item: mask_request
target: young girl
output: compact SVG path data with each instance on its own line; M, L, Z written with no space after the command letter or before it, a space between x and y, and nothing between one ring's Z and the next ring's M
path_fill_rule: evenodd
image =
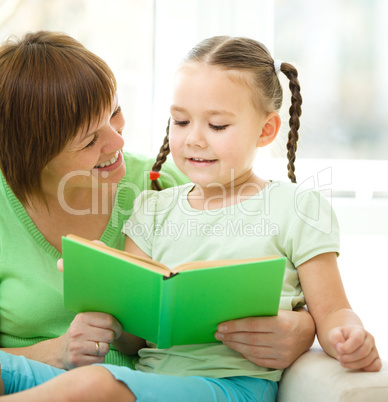
M186 261L282 255L288 259L279 309L289 310L306 303L315 321L319 340L325 351L339 360L345 368L379 371L381 364L373 337L364 329L360 320L350 307L341 282L336 261L339 250L339 234L337 222L327 201L317 191L306 191L294 184L266 180L256 175L253 169L257 148L270 144L277 136L280 126L279 110L282 102L282 91L277 75L281 71L289 78L292 97L290 112L290 128L287 146L289 179L295 184L294 164L302 101L296 69L291 64L274 61L264 46L253 40L242 38L215 37L202 42L190 52L176 73L169 128L151 175L155 189L159 190L158 173L170 150L177 166L193 183L161 191L146 191L135 201L134 212L122 230L127 236L125 250L157 260L172 268ZM219 327L215 337L224 343L176 346L166 349L158 349L152 344L140 351L136 372L127 368L105 365L75 369L19 396L43 401L51 395L76 396L80 401L92 389L98 389L101 398L134 400L187 401L224 401L228 400L275 401L281 370L258 367L244 358L244 351L237 352L228 347L228 322ZM75 383L76 390L67 386Z
M216 37L201 43L190 52L176 74L169 129L152 171L158 172L170 150L177 167L193 182L159 192L144 192L135 203L134 213L122 230L128 235L125 250L160 261L172 268L185 261L281 255L287 257L287 265L280 305L280 309L291 309L305 301L316 323L319 341L326 352L340 361L345 367L373 371L381 368L373 337L364 330L359 319L351 309L346 297L337 268L337 254L339 250L339 232L337 222L328 202L316 191L304 191L294 184L268 181L256 175L253 169L257 148L265 146L274 140L280 128L279 108L282 102L282 92L277 75L281 71L289 78L292 97L288 143L288 176L295 184L294 163L302 101L296 69L289 64L273 60L264 46L252 39ZM166 350L159 350L152 347L141 350L138 368L143 371L180 375L204 375L214 377L246 376L274 381L280 380L281 372L272 370L252 368L239 354L232 354L224 345L203 345L176 346ZM147 239L136 234L138 225L154 229L153 234ZM181 235L175 241L176 247L170 245L174 224ZM154 188L160 190L157 174L152 173ZM222 332L215 336L223 341Z

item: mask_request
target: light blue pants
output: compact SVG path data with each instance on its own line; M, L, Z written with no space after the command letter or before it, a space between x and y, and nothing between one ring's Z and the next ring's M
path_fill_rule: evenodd
M216 379L201 377L181 377L146 373L132 370L126 367L102 364L101 366L109 370L116 379L126 384L131 390L139 402L159 401L180 402L214 401L215 402L248 401L275 402L278 388L276 382L244 376ZM9 394L25 390L47 381L65 372L65 371L42 363L27 359L22 356L16 356L0 351L1 376L5 387L5 393Z

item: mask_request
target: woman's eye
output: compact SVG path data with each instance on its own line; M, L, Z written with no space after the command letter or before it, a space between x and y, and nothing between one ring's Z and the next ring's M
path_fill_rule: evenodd
M118 106L117 108L113 113L111 117L111 119L113 118L121 112L121 106Z
M182 121L174 120L174 125L183 126L185 126L189 124L189 121Z
M226 129L229 126L227 125L217 125L209 124L210 128L212 128L214 130L218 131Z
M96 134L91 142L84 147L84 149L90 148L91 147L96 143L98 139L98 135Z

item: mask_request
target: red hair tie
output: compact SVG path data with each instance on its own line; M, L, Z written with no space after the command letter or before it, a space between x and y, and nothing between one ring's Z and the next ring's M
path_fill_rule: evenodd
M150 175L149 176L151 181L158 180L156 179L160 178L160 172L150 171Z

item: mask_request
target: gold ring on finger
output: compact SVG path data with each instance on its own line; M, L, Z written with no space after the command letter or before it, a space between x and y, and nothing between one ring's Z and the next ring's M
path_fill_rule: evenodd
M96 347L96 356L100 356L100 346L99 342L96 341L95 343Z

